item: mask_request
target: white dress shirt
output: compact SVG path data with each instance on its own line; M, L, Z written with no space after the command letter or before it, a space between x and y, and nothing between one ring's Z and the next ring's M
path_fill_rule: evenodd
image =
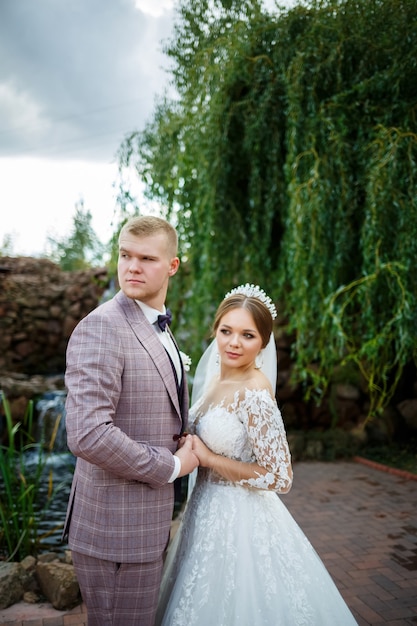
M182 371L178 349L175 345L167 326L165 331L161 330L157 323L158 315L167 313L164 305L162 312L138 300L135 300L149 322L154 327L158 337L168 353L174 365L177 376L178 383L180 386L182 379ZM180 460L177 456L173 455L175 466L173 473L168 482L172 482L177 478L181 468L181 464Z
M157 323L158 315L167 313L164 305L163 312L153 308L136 299L137 304L138 304L151 325L153 325L158 336L158 337L170 356L175 368L179 385L181 384L182 378L182 371L179 353L177 348L167 327L165 331L161 330Z

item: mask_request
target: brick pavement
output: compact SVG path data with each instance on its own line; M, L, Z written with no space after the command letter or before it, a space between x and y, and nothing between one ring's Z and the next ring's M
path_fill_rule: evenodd
M326 463L313 462L294 464L294 488L282 499L321 557L358 622L359 626L401 626L417 624L417 481L385 472L354 462Z
M301 462L294 465L294 484L290 493L281 497L321 557L355 616L360 626L396 626L417 625L417 481L386 472L355 462L324 463L320 462ZM67 612L54 611L50 606L40 607L21 603L0 612L0 626L87 626L86 612L82 606Z

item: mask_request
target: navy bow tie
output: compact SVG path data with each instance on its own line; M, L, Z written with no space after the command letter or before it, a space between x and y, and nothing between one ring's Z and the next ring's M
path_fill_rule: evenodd
M170 325L172 320L172 315L170 310L166 308L166 314L162 314L158 315L157 321L159 328L163 331L165 331L167 325Z

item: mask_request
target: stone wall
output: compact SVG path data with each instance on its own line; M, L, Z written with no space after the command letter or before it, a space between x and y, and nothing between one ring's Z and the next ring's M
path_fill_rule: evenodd
M98 304L108 284L107 269L101 269L73 272L63 272L57 265L46 259L0 257L0 372L52 375L64 372L66 346L73 329L79 321Z
M0 389L7 398L14 421L21 421L28 405L28 401L48 391L64 389L65 358L67 342L77 323L98 305L108 287L109 280L106 268L64 273L57 265L46 259L0 257ZM0 405L0 443L4 434L4 407Z

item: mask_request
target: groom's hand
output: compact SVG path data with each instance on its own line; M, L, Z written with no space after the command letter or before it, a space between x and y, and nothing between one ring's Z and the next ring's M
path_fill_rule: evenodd
M194 453L192 449L192 444L191 437L185 437L184 442L180 449L177 450L175 454L180 460L181 464L181 469L178 477L184 476L192 472L199 465L199 461L197 457Z

